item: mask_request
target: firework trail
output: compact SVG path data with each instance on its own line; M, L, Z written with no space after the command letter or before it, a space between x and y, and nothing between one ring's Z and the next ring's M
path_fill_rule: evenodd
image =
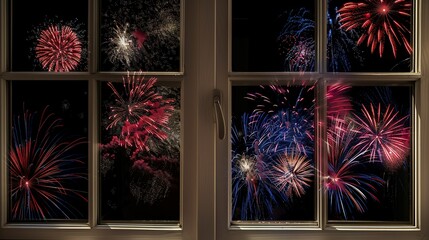
M166 71L179 70L180 50L180 0L166 1L151 0L129 1L121 1L107 0L102 2L104 3L101 31L102 54L105 54L107 63L103 68L112 68L107 70L160 71Z
M302 8L297 11L298 12L291 11L288 15L282 30L279 35L278 40L280 43L281 54L284 55L284 63L285 71L296 71L300 72L305 71L314 71L315 67L315 25L314 20L307 18L308 11Z
M276 187L280 192L285 192L287 196L291 198L295 195L295 196L300 197L304 195L306 188L310 187L310 183L312 182L314 175L313 170L313 166L310 160L304 155L295 150L291 150L290 152L286 152L277 159L274 164L271 171L271 176Z
M347 219L352 218L355 212L362 213L366 211L366 204L369 198L378 201L376 194L377 188L383 185L384 181L375 175L367 174L361 159L365 156L366 152L362 151L355 147L355 140L358 132L354 128L352 122L337 117L331 124L328 129L327 149L328 163L328 174L325 178L324 187L328 194L329 213L337 218Z
M384 110L379 103L377 108L371 103L368 108L364 105L362 105L362 112L363 116L355 115L353 120L358 128L358 133L359 143L355 146L369 152L369 157L370 161L380 161L390 170L394 171L403 165L409 153L410 147L410 129L407 125L407 123L409 116L407 115L403 117L398 116L399 112L397 111L389 104Z
M396 59L398 49L398 45L402 45L409 54L413 51L410 42L410 37L411 33L410 29L411 11L412 5L410 1L406 0L366 0L362 2L346 2L343 7L338 10L341 15L342 28L348 31L352 29L360 28L364 30L357 42L358 46L366 42L367 47L370 47L373 54L377 47L378 47L380 59L383 55L386 41L390 43L393 55Z
M87 202L87 193L74 187L77 181L81 180L87 182L87 175L84 171L85 162L74 154L76 147L86 142L83 138L79 138L72 140L66 140L59 132L62 126L60 119L56 118L53 114L49 114L46 107L37 122L36 116L27 111L21 116L17 116L12 129L13 133L12 140L13 144L9 153L9 173L10 179L11 219L19 221L33 221L53 219L74 219L81 214L74 204L80 202Z

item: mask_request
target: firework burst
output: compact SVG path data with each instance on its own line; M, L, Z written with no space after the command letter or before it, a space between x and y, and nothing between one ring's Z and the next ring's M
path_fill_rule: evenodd
M359 129L359 142L356 147L369 151L369 157L371 161L381 161L389 170L396 170L404 163L409 153L410 147L410 129L407 125L408 116L400 117L398 112L391 106L389 105L383 110L380 103L377 108L370 104L369 108L362 106L362 117L355 114L354 122Z
M41 31L36 48L36 57L42 65L43 69L56 72L66 72L74 70L78 65L81 59L82 45L80 40L77 35L70 26L63 26L51 25L46 29Z
M345 3L343 7L338 10L341 15L342 28L349 30L357 28L362 28L364 31L356 43L361 46L366 40L366 45L371 48L371 53L373 53L376 49L378 47L380 57L383 56L386 40L390 43L393 55L396 59L399 44L403 46L409 55L413 51L410 42L410 29L411 11L412 5L410 1L406 0L366 0L362 2L351 2Z
M362 213L366 211L366 204L369 198L379 201L376 195L377 188L383 185L384 181L377 176L366 173L361 160L366 151L358 151L353 141L356 139L357 132L354 128L352 122L338 118L332 122L328 130L328 140L327 144L328 162L328 174L325 178L325 182L324 186L328 194L329 213L337 216L341 216L345 219L349 219L352 214L356 212Z
M57 17L50 18L46 18L44 22L35 25L28 32L28 36L27 41L31 44L30 51L32 60L33 59L35 69L40 70L59 72L81 71L87 69L87 38L86 25L78 19L68 20L61 19Z
M105 167L103 171L105 177L109 177L107 173L121 164L115 162L115 160L128 159L130 168L129 192L135 198L137 204L141 199L146 204L153 204L161 198L165 198L177 177L177 167L180 157L180 115L175 108L179 104L173 99L166 96L177 96L180 91L169 90L155 86L157 79L153 78L146 79L136 73L132 75L128 74L123 77L122 85L109 82L106 85L110 92L108 101L105 108L106 118L105 126L106 142L100 145L101 165ZM159 184L150 184L158 181Z
M288 14L285 24L279 35L278 40L280 43L281 54L284 55L284 63L285 71L314 71L315 65L315 39L314 35L315 31L315 25L314 20L307 18L308 11L302 8L296 12L292 11Z
M114 105L110 107L110 113L109 118L110 122L107 127L108 129L115 127L120 123L122 124L121 138L119 140L121 145L125 145L129 146L134 145L141 149L147 146L147 142L150 137L155 137L164 141L167 138L168 122L174 108L171 104L175 100L171 99L166 99L156 91L154 86L157 80L156 78L150 78L146 80L141 76L128 74L123 80L124 92L120 93L111 82L107 83L116 97Z
M125 66L129 68L133 62L138 61L139 55L139 50L144 42L142 34L138 31L131 32L129 29L129 24L127 23L122 26L116 25L115 29L113 30L113 34L108 42L108 54L110 62L119 62ZM136 39L141 39L137 42Z
M279 192L283 192L284 191L289 198L294 196L300 197L304 195L306 188L310 187L310 183L312 182L314 176L313 171L313 166L310 160L304 155L294 151L290 151L290 153L287 152L283 155L278 158L273 167L271 171L271 175L274 183Z
M83 170L85 162L73 154L74 149L85 142L84 139L80 138L73 140L67 140L57 132L62 126L61 122L52 114L47 113L47 108L45 108L40 117L39 121L36 120L36 116L26 111L23 116L18 116L12 128L13 134L12 140L13 144L9 153L9 164L11 211L11 220L26 221L56 219L72 219L81 214L74 204L87 201L87 193L74 187L77 181L81 180L86 181L86 174Z
M260 86L260 90L254 93L247 93L245 99L255 102L256 106L253 112L259 114L266 114L272 118L265 125L270 125L273 132L269 134L272 143L274 143L274 149L276 149L276 153L283 152L288 149L297 148L303 153L309 157L312 153L314 148L313 144L314 136L314 86L281 86L277 84L272 84L268 86Z
M103 2L105 7L102 14L101 35L102 53L107 61L105 66L106 70L116 69L138 71L166 71L179 70L180 50L180 0L164 1L149 0L141 1L125 1L105 0Z
M286 201L286 196L275 189L271 182L268 162L271 156L275 154L270 135L275 133L275 129L268 123L270 118L262 114L254 114L250 115L244 114L239 124L233 125L232 132L232 151L233 157L231 161L232 165L232 209L234 216L239 216L240 220L259 220L272 218L273 210L273 206Z

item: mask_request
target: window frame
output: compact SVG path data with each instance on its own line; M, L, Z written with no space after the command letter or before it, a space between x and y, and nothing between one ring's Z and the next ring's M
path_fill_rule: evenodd
M218 74L218 88L228 93L223 107L227 110L227 119L231 118L231 90L232 86L264 82L268 85L271 80L288 81L299 79L318 81L317 101L322 106L318 113L315 121L319 122L324 120L326 116L326 100L325 95L327 85L338 81L353 84L364 82L396 85L402 83L411 84L413 91L411 97L411 106L412 152L410 153L412 161L412 203L411 210L413 214L410 224L388 222L337 224L327 219L327 194L317 194L316 207L316 224L308 224L284 221L264 222L257 222L249 224L233 224L231 216L231 157L230 150L232 145L228 142L217 140L217 193L221 193L217 198L218 204L218 232L221 239L252 238L262 238L267 235L271 239L280 239L290 235L299 238L312 237L312 239L322 239L326 237L339 240L338 235L353 237L365 236L370 239L374 239L386 236L393 238L419 239L419 235L425 233L428 226L427 222L428 218L427 208L423 203L428 200L428 192L421 186L429 180L422 172L428 164L425 160L428 154L423 144L427 139L427 115L428 107L422 105L428 98L423 91L427 88L429 79L423 74L422 67L427 65L427 58L422 58L423 50L429 41L428 35L421 31L428 19L427 15L422 15L429 6L427 2L416 0L412 0L413 4L412 30L414 34L412 38L413 49L411 71L395 73L385 72L329 72L326 60L327 40L327 22L326 18L327 6L327 1L314 1L317 9L316 19L323 19L317 22L316 39L316 67L314 72L233 72L231 60L232 52L232 0L226 0L217 2L217 12L228 11L228 20L217 18L218 32L222 36L217 36L219 49L218 54L222 58L228 56L228 64L219 61ZM322 173L328 171L321 161L327 153L323 143L326 135L326 127L321 127L316 129L316 162L322 169ZM320 189L323 181L319 175L315 188ZM230 138L231 122L228 122L226 139ZM221 34L227 29L227 35Z
M10 15L11 3L7 0L0 0L0 120L0 154L0 190L1 194L0 203L0 239L18 237L25 239L31 239L37 236L46 239L58 239L58 235L68 238L87 238L102 237L108 239L117 239L124 235L132 239L195 239L197 222L193 217L196 211L196 187L196 150L192 146L196 145L195 132L189 131L197 124L196 111L190 106L196 101L194 92L198 71L196 65L198 56L192 55L184 51L197 43L199 38L196 27L192 26L195 18L199 18L198 13L199 8L195 0L180 0L180 54L179 71L169 72L143 72L142 75L156 77L159 84L180 87L181 144L180 149L180 203L179 209L180 215L177 223L165 223L146 221L111 222L107 221L100 222L98 202L100 201L98 168L99 156L98 148L99 128L99 93L98 86L101 81L121 81L123 76L129 73L124 71L100 71L99 28L100 0L88 0L88 67L86 71L61 73L39 71L35 72L27 71L11 72L11 49L10 51L12 22ZM57 81L70 80L86 82L88 87L88 220L77 223L72 221L55 223L8 223L8 179L7 156L9 146L8 111L8 81L19 81L22 80L42 80ZM187 64L187 74L185 75L184 68ZM189 134L183 132L188 129ZM185 13L185 3L187 8Z

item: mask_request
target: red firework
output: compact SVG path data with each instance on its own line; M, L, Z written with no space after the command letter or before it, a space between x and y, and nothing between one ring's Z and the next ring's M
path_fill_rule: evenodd
M366 45L371 48L371 53L373 53L378 46L379 50L379 54L381 58L384 51L384 46L387 38L390 43L394 57L396 58L398 45L403 45L406 51L411 55L412 49L410 42L410 22L412 5L409 0L366 0L362 2L351 2L345 3L343 7L338 10L339 14L341 15L340 22L342 24L341 28L348 30L359 28L365 29L365 31L358 40L357 44L360 45L366 41Z
M70 26L59 27L51 24L49 27L41 32L36 49L36 56L42 65L43 69L56 72L66 72L74 70L80 62L82 49L82 45L77 35Z

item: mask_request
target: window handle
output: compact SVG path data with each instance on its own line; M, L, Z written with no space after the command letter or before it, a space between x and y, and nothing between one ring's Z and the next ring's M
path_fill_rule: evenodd
M215 112L215 117L217 128L218 136L220 140L223 140L225 136L225 120L221 104L222 99L221 92L219 89L215 89L213 92L213 100Z

